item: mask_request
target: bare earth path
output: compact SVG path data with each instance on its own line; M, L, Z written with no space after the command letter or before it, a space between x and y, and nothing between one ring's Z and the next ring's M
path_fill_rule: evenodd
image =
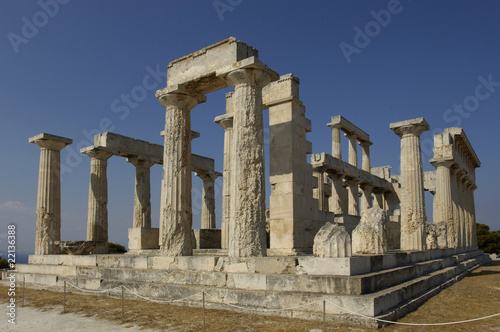
M7 288L4 283L0 288L0 299L2 310L0 310L0 331L138 331L137 326L149 331L202 331L202 308L180 306L137 300L125 300L125 324L121 325L121 300L102 296L81 295L72 293L67 294L67 314L62 314L62 293L26 288L25 295L27 308L17 308L17 326L8 323L6 303L8 301ZM399 321L410 323L437 323L459 321L492 315L500 312L500 262L493 262L476 270L464 279L432 298L416 311L408 315ZM313 321L246 314L222 310L206 309L206 331L321 331L322 323ZM457 325L431 326L411 326L393 325L384 328L380 331L495 331L500 332L500 315L489 319ZM327 323L327 331L374 331L365 327L332 323ZM18 303L20 303L20 289L18 288ZM40 308L47 311L41 311L34 308Z

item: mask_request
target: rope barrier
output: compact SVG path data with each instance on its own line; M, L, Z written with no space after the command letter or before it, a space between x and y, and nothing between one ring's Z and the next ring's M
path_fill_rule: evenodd
M371 317L355 311L347 309L332 302L325 299L319 300L292 307L278 309L266 308L253 308L245 306L241 306L228 303L218 302L214 304L219 304L234 308L259 312L275 312L290 311L319 303L325 304L328 303L350 314L359 316L368 319L374 320L385 323L412 326L431 326L450 325L467 323L492 318L500 315L499 313L477 318L459 321L439 323L410 323L400 322ZM93 290L83 289L65 280L65 285L68 285L83 292L96 293L109 293L118 288L122 288L122 298L123 296L123 290L126 290L137 297L149 301L159 303L171 303L183 301L193 298L201 294L204 298L204 294L215 300L222 300L222 298L211 294L203 290L187 297L173 300L160 300L146 297L141 295L127 287L122 285L106 290ZM415 301L438 289L442 288L450 282L457 281L460 276L457 276L430 290L419 296ZM36 286L47 287L46 285L31 282L31 284Z

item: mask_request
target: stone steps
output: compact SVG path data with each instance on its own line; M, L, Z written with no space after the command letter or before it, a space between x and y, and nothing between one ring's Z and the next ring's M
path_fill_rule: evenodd
M18 279L24 274L28 283L44 284L53 289L61 290L65 280L80 288L93 291L108 290L124 285L140 295L151 298L171 300L182 299L203 291L207 294L206 298L208 307L290 316L312 319L321 319L322 300L328 301L326 313L336 315L334 319L378 326L378 323L353 315L352 312L360 312L367 316L395 319L416 308L414 304L438 292L440 287L472 267L490 260L478 250L425 261L415 259L429 255L408 255L400 262L408 262L411 257L419 262L351 276L331 275L299 274L296 269L300 259L285 257L260 260L248 260L246 265L240 260L229 261L227 265L221 264L221 258L207 256L186 258L178 260L162 258L122 256L90 256L83 258L62 258L55 256L51 258L39 256L30 257L31 264L18 264ZM200 297L179 302L186 305L200 306ZM109 292L119 297L122 291L118 288ZM302 305L306 306L297 309L281 310ZM336 262L356 262L355 259ZM67 265L79 262L78 266ZM269 263L275 264L270 268Z
M344 321L375 324L363 318L353 316L350 312L359 312L365 315L375 317L382 317L394 319L403 315L402 306L408 311L412 310L410 304L414 302L416 297L424 296L427 292L453 279L468 269L488 261L488 257L483 255L463 260L455 265L446 267L379 291L361 295L350 294L324 293L312 291L300 291L296 289L274 289L262 290L255 287L248 289L239 288L221 287L215 283L211 285L198 284L193 279L191 284L170 283L160 278L161 282L129 279L94 278L90 275L84 276L66 276L31 274L26 274L26 282L45 283L51 288L61 290L65 280L81 288L92 290L113 290L109 293L119 296L122 291L117 287L124 285L142 296L158 299L174 300L188 297L205 290L206 294L207 307L253 312L257 309L260 314L263 308L270 309L266 314L279 315L289 315L293 311L293 317L313 319L321 318L322 306L322 299L328 301L326 313L340 316L335 318ZM181 304L199 306L200 299L196 298L178 302ZM294 310L276 311L280 309L300 306L308 305ZM70 291L79 292L79 291L69 287ZM435 290L429 297L440 290ZM339 309L346 308L349 312ZM328 303L334 303L337 307ZM98 268L104 270L109 268ZM229 307L228 305L240 307Z

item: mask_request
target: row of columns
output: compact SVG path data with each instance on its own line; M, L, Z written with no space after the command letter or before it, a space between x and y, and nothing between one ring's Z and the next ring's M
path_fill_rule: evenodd
M470 181L465 172L460 169L453 160L437 159L433 159L432 163L436 168L436 191L434 209L434 221L446 221L447 227L447 236L448 246L454 248L473 247L477 245L475 215L474 190L478 187Z
M61 217L60 210L60 151L66 146L72 143L71 139L48 134L41 134L30 138L29 142L37 144L41 149L40 158L38 192L37 201L37 218L35 255L56 254L60 252L59 246L54 243L60 240ZM99 254L108 253L108 209L107 160L112 156L111 152L89 147L81 151L90 157L90 173L87 226L87 241L96 241L99 243L92 253ZM151 202L150 169L155 162L137 157L131 157L126 160L136 167L135 182L133 220L133 228L151 229ZM203 181L202 210L202 228L215 228L215 208L214 181L221 173L206 171L198 171L197 175L201 177Z
M345 137L349 140L348 149L348 163L358 168L357 142L362 148L362 163L361 167L364 171L371 172L370 151L370 146L373 144L370 141L364 140L353 132L345 132ZM341 139L341 130L343 130L343 126L340 123L332 124L331 123L327 125L332 129L332 156L342 160Z
M346 214L358 216L364 211L374 206L384 209L384 191L380 188L376 188L369 183L360 182L360 181L338 173L328 174L328 177L331 181L332 190L328 211L338 214ZM373 201L372 195L375 199Z

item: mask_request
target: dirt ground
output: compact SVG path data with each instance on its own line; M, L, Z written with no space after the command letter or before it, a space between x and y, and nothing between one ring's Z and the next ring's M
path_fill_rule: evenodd
M500 262L493 262L476 270L459 282L448 288L429 300L416 311L398 321L407 323L439 323L460 321L492 315L500 312ZM137 326L160 331L202 331L202 309L198 307L190 307L156 303L140 300L125 299L125 327ZM247 314L223 310L206 309L206 331L309 331L313 330L321 331L323 322ZM88 317L105 319L121 325L121 300L104 296L83 295L72 293L66 293L66 312ZM382 328L381 331L500 331L500 315L493 318L462 324L435 326L413 326L393 325ZM63 293L25 288L25 305L43 310L57 309L62 311ZM365 327L327 322L326 331L373 331ZM8 302L7 287L0 285L0 302ZM21 291L18 287L17 300L21 304ZM82 326L82 330L89 330Z

